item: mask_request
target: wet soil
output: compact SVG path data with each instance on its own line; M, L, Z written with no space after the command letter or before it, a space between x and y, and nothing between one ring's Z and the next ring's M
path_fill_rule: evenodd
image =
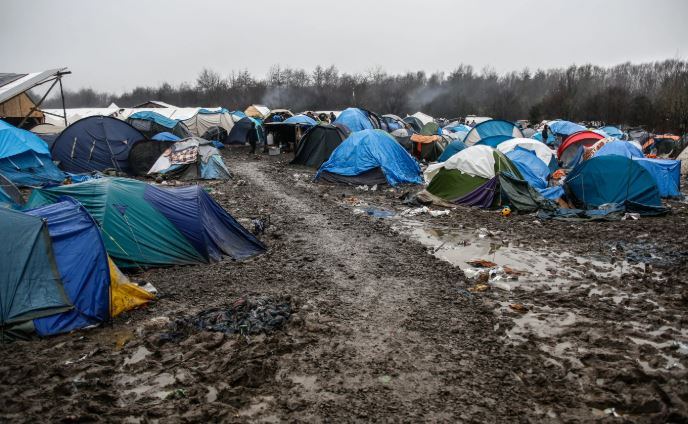
M673 202L670 216L609 223L540 222L533 215L502 217L496 212L457 207L444 216L403 216L402 193L419 189L379 187L374 191L311 182L313 170L289 165L287 157L250 156L243 147L223 152L235 178L229 182L205 184L214 198L248 228L253 218L271 223L261 237L270 250L260 257L240 262L227 259L215 264L149 270L135 275L158 287L159 299L145 308L127 313L103 326L66 335L3 345L0 366L0 420L4 422L280 422L284 421L471 422L684 422L688 420L688 285L688 203ZM228 334L199 329L179 338L166 337L176 320L235 303L236 299L277 298L289 303L291 314L283 326L257 334ZM477 281L464 272L467 252L521 271L518 277Z

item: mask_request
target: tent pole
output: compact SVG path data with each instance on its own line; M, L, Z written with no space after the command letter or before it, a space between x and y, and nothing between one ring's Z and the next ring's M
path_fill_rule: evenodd
M59 78L58 76L60 91L62 105L65 128L69 125L68 124L66 113L66 109L64 96L63 87L61 80L61 75Z

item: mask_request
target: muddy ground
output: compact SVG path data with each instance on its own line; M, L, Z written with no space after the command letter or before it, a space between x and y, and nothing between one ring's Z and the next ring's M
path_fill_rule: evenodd
M541 222L532 215L501 217L497 212L457 208L442 216L410 216L400 197L411 188L368 190L312 183L313 170L289 165L286 157L252 156L242 147L223 152L236 177L227 183L209 184L213 197L246 226L257 217L271 222L261 238L270 249L265 255L241 263L227 259L212 265L149 270L133 276L151 282L161 292L158 300L145 308L124 314L105 326L65 335L4 345L0 365L0 420L4 422L347 422L352 421L405 422L688 422L688 285L688 204L674 201L668 217L600 223ZM245 336L198 330L170 337L171 323L206 309L266 296L290 303L293 313L284 327L270 333ZM498 268L492 278L466 267L468 254L511 267L511 275Z

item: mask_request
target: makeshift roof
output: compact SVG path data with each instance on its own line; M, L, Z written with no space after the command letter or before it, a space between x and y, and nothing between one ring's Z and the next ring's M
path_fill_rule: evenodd
M46 71L24 74L0 73L0 103L2 103L49 80L54 77L71 73L65 68L57 68Z

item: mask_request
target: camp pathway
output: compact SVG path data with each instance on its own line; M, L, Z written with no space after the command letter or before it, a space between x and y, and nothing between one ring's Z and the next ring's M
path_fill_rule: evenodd
M287 406L296 417L307 419L348 418L369 419L375 417L387 420L400 417L447 421L470 417L490 421L517 415L541 415L552 412L537 405L537 396L526 382L529 378L547 379L531 370L545 369L533 355L527 358L514 351L509 352L495 334L494 316L480 301L462 296L457 288L464 285L462 272L428 255L422 247L379 230L384 224L365 222L360 225L351 224L346 210L323 202L286 180L273 178L264 172L261 163L240 161L232 167L239 177L247 180L264 192L260 195L273 200L275 208L295 218L286 230L289 239L312 253L311 259L323 269L322 288L314 298L304 300L300 308L306 331L317 334L317 343L281 359L277 379L295 382L300 389L291 391ZM268 403L264 408L253 408L258 412L271 410Z

